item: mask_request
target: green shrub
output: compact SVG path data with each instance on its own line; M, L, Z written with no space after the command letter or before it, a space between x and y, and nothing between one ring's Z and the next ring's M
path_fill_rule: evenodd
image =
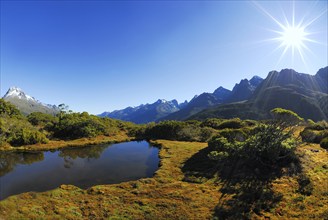
M242 121L238 118L233 118L235 119L231 119L223 121L217 128L218 129L224 129L228 128L233 129L238 129L243 127L243 125Z
M287 126L294 125L295 125L305 120L299 116L294 112L293 111L281 108L275 108L270 111L276 121L277 121L281 124L283 124Z
M33 112L27 116L28 121L33 125L38 126L46 126L49 128L54 125L54 124L58 122L58 118L57 118L52 115L44 113L38 112Z
M275 166L294 158L295 156L294 151L296 147L297 143L292 137L291 133L286 132L282 129L273 125L261 125L256 133L252 135L246 140L244 145L242 154L246 159L249 163L253 164L257 167L264 166L270 167L271 166Z
M241 145L242 146L241 142L234 141L230 141L226 138L221 136L214 136L208 143L208 147L214 150L211 152L212 158L213 160L213 155L217 155L221 157L223 156L228 157L226 156L230 156L232 157L237 155L240 150Z
M320 143L320 146L323 148L328 150L328 137L326 137L322 139Z
M203 122L202 122L200 126L203 127L209 127L214 129L218 129L223 120L223 119L214 118L211 118L207 119Z
M46 143L48 140L44 134L39 131L29 123L26 119L22 118L21 119L17 118L11 118L7 116L4 116L0 118L0 144L4 146L7 142L8 143L13 146L18 146L31 144L42 143Z
M32 144L43 143L47 143L48 141L48 140L45 135L40 132L36 130L31 130L27 128L23 128L20 132L16 133L9 138L8 141L12 146L30 145Z
M100 135L104 135L108 136L116 134L121 131L126 132L133 132L132 130L133 125L129 122L125 122L108 118L101 118L93 115L89 115L86 111L82 113L63 113L54 127L54 136L58 138L69 139L84 138L94 137Z
M308 129L320 131L323 130L327 130L328 128L328 123L325 121L321 121L316 123L312 123L306 128Z
M0 99L0 116L4 117L5 116L9 116L11 118L15 117L16 118L22 118L23 116L19 110L15 106L8 102L2 99Z
M304 142L315 143L319 143L326 137L328 137L328 130L314 130L307 128L305 128L300 134Z
M243 141L247 138L247 134L241 129L223 129L218 132L218 134L224 137L230 141L236 140L239 141Z
M281 128L274 125L259 125L254 134L249 136L245 141L238 141L237 138L228 138L221 136L215 136L208 142L208 146L212 149L212 153L208 156L213 159L217 154L220 158L223 155L230 157L230 160L240 160L244 164L248 166L259 168L264 167L273 167L290 160L296 157L295 156L294 152L296 145L296 141L292 137L291 133L286 132Z
M215 129L207 127L204 127L200 129L200 136L198 141L205 142L207 142L210 138L217 133Z
M202 141L204 142L209 140L217 131L213 129L208 127L201 127L199 121L183 121L185 122L177 121L164 121L156 124L154 123L150 123L145 126L141 127L133 132L138 135L136 137L140 139L165 139L169 140L188 141Z

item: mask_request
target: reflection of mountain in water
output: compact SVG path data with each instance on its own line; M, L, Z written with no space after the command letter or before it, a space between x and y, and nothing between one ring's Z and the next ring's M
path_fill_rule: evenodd
M8 173L14 169L16 165L21 164L32 164L32 163L44 160L44 154L40 152L35 152L37 153L1 153L0 156L0 176L4 176L7 172Z

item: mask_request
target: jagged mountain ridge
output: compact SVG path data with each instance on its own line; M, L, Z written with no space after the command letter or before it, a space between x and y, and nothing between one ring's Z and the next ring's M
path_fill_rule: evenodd
M33 97L27 94L21 89L17 87L10 87L6 93L3 97L4 100L9 102L16 106L23 114L27 115L33 112L41 112L54 115L58 113L59 112L59 108L55 105L45 104L39 101Z
M154 121L169 120L183 120L209 107L214 106L220 104L229 102L229 99L239 101L249 98L259 84L263 79L255 75L251 80L244 79L239 83L234 86L233 91L231 91L221 86L212 93L203 93L199 95L195 95L193 99L190 100L190 102L186 101L180 104L175 100L170 101L160 100L152 104L140 105L136 107L128 107L124 109L120 110L116 110L112 112L104 112L98 115L104 117L109 117L122 120L129 121L136 123L146 123ZM239 94L241 92L244 94Z
M105 112L99 115L99 116L104 117L108 117L122 120L126 121L130 121L138 124L152 122L150 121L155 121L172 113L178 111L182 108L187 105L187 101L184 102L179 104L176 100L167 101L163 99L160 99L155 102L151 104L143 104L136 107L128 107L124 109L120 110L116 110L112 112Z
M328 66L319 70L316 75L311 75L297 72L291 69L284 69L279 72L275 71L271 71L266 78L257 88L249 99L241 104L236 102L209 108L190 117L190 119L203 119L211 117L218 117L227 118L236 117L254 119L261 119L270 118L270 110L277 107L288 109L294 111L302 117L307 119L318 120L328 120L328 82Z
M221 86L212 93L203 93L199 96L195 96L188 104L185 108L171 114L161 119L162 120L184 120L201 111L210 107L226 103L242 101L246 100L251 97L257 87L263 80L261 77L255 76L250 79L251 80L245 79L241 80L240 83L236 83L232 91L226 89Z

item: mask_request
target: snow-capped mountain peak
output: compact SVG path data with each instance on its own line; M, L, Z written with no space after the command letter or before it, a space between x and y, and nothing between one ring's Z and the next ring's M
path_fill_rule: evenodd
M23 99L30 100L37 102L37 101L34 97L28 96L30 95L25 94L23 90L17 87L10 87L6 94L5 94L4 98L8 98L10 97L14 98L15 97L19 99Z
M28 95L21 89L18 87L14 86L9 88L9 89L3 97L4 100L10 102L18 108L22 113L26 115L31 113L32 112L41 112L54 115L58 113L59 111L58 107L55 105L46 104L39 101L33 97L29 95Z

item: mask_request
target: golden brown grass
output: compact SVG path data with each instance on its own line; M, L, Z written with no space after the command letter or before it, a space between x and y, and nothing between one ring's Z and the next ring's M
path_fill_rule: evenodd
M207 146L206 143L200 143L180 142L159 140L155 142L161 146L160 155L161 160L159 169L153 178L147 178L118 184L94 186L87 190L83 190L71 185L63 185L56 189L47 192L37 193L30 192L10 197L0 203L0 218L9 219L211 219L220 200L233 200L234 194L224 197L220 191L222 184L209 180L199 184L183 182L184 174L181 169L185 161ZM249 218L254 219L291 219L295 218L304 219L314 218L319 219L327 218L328 213L327 164L328 153L317 144L299 146L298 152L304 171L309 177L313 183L312 195L303 195L298 192L297 176L287 176L274 180L272 187L275 193L283 194L282 200L278 202L274 208L266 211L262 210L258 214L250 213Z

